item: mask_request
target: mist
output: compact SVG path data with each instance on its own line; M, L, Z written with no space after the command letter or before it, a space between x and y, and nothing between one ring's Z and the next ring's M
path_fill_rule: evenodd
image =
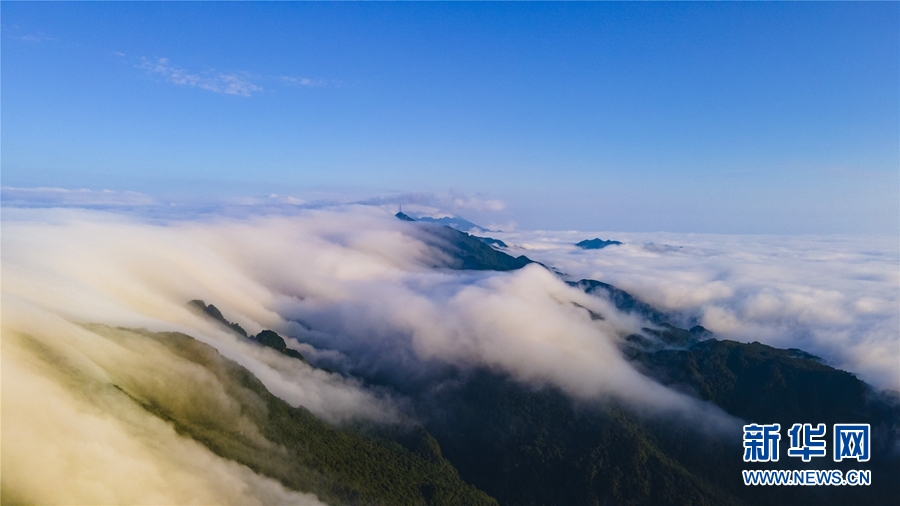
M335 425L364 420L379 423L404 423L410 416L402 396L388 388L371 386L346 373L427 374L441 367L490 368L527 385L557 387L577 401L615 400L643 413L697 420L696 426L721 431L738 423L717 408L663 386L637 371L619 351L625 337L653 324L617 310L609 301L567 285L565 279L536 263L511 272L449 270L438 266L447 260L423 225L401 221L377 206L347 205L255 216L209 216L159 219L118 212L76 209L4 209L2 247L4 443L3 476L4 498L53 503L64 497L83 498L83 502L211 502L316 504L316 496L293 492L239 464L217 456L140 407L159 404L186 417L235 431L261 448L271 445L233 404L234 391L202 367L145 338L140 330L185 333L247 369L274 395ZM703 269L686 267L700 253L683 253L677 246L627 245L618 257L576 252L539 236L505 235L517 249L566 272L615 283L663 309L681 312L728 338L758 328L771 331L759 338L780 345L764 290L746 288L768 278L759 273L710 278ZM251 334L271 328L312 361L343 373L326 371L254 344L186 306L194 298L214 305ZM891 375L884 356L865 356L831 334L834 355L852 364L882 364L887 380ZM774 321L810 325L826 322L829 315L782 304L789 311ZM862 313L879 315L887 292L852 301ZM183 484L157 492L172 475L185 476ZM115 473L104 473L104 465L128 455ZM788 297L785 285L773 284L772 297ZM731 328L717 310L736 316ZM67 462L81 462L78 473L69 472ZM838 314L830 322L853 327ZM706 253L724 265L734 260ZM56 488L39 487L46 480L55 480ZM652 276L658 276L658 292L651 289Z
M198 298L214 304L251 333L267 327L305 342L302 324L313 331L307 336L321 346L349 355L371 354L393 368L392 358L407 353L418 361L438 360L459 365L484 365L501 369L524 381L553 383L576 397L593 398L610 395L645 404L674 406L688 401L636 372L618 352L617 343L626 335L639 331L644 322L620 313L604 299L583 294L537 264L514 272L461 272L431 268L442 255L421 239L425 232L378 209L361 205L329 210L311 210L292 216L271 216L236 219L213 218L152 223L116 214L78 210L27 210L4 222L3 246L4 269L3 290L70 321L183 332L211 345L252 372L276 395L334 422L357 416L388 421L396 417L390 398L376 396L343 377L295 364L276 353L247 343L185 307L186 301ZM592 320L588 310L605 316L601 321ZM300 342L289 339L291 347L300 348Z
M684 325L700 324L714 332L718 338L747 342L757 341L780 348L799 348L820 357L828 364L853 373L880 388L900 390L900 250L896 236L850 236L724 235L657 233L524 231L492 234L510 244L510 254L523 254L561 269L569 279L588 278L608 282L671 314L674 320ZM596 237L621 240L625 244L596 250L581 250L574 243Z
M203 445L177 433L171 425L140 408L118 384L131 391L163 399L180 410L190 410L220 424L231 424L251 432L254 426L234 413L232 402L207 371L172 354L147 340L113 341L4 292L2 331L3 422L2 427L2 494L4 503L62 504L321 504L314 495L294 492L240 464L217 456Z

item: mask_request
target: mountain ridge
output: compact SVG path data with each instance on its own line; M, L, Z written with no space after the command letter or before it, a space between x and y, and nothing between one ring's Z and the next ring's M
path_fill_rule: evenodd
M685 330L672 323L679 319L610 284L594 280L567 281L568 285L608 300L620 311L640 317L649 324L620 343L623 355L646 376L750 423L780 423L784 430L793 423L869 423L872 428L872 460L863 467L855 462L836 463L826 458L808 463L785 457L768 469L870 469L875 477L870 487L747 487L740 481L741 471L749 466L742 460L741 433L704 432L687 421L650 416L616 400L576 401L556 387L525 385L505 373L490 368L447 366L444 373L424 376L411 383L403 376L368 376L365 369L352 373L366 384L385 388L408 400L412 418L421 423L422 434L404 442L404 447L418 449L425 458L435 458L435 447L462 479L495 498L502 505L652 504L658 506L687 504L712 505L799 505L890 504L900 493L900 483L885 479L900 468L900 456L893 445L900 440L900 401L847 373L825 364L819 358L797 349L783 350L764 345L721 340L699 324ZM466 270L514 270L533 261L518 265L513 257L497 251L467 233L429 223L413 224L425 233L425 242L451 258L450 263L435 266ZM230 329L233 324L222 316L218 321ZM394 434L387 439L400 442L405 436Z
M504 252L495 249L486 243L485 238L474 236L451 227L428 222L417 221L398 211L395 217L401 220L415 222L424 234L421 238L426 244L440 251L449 257L451 261L447 263L435 265L435 267L446 267L457 270L484 270L505 271L516 270L535 262L524 255L514 257Z

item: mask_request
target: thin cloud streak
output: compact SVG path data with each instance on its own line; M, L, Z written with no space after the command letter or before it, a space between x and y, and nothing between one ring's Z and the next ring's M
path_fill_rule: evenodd
M504 201L487 197L478 193L472 194L454 188L444 192L416 192L374 197L358 200L357 204L377 206L389 211L396 212L401 205L405 210L415 214L437 218L444 217L451 217L459 214L484 213L493 213L505 210L508 205Z
M264 91L262 87L250 81L248 77L235 73L223 73L212 70L201 73L193 73L184 69L171 65L167 58L162 58L152 61L142 57L138 67L149 74L163 76L166 81L176 85L194 87L216 93L230 95L238 95L248 97L256 93Z
M282 76L280 80L286 84L294 86L313 87L321 87L326 86L328 82L326 79L318 78L294 77L290 76Z
M0 189L0 198L5 206L41 207L72 206L145 206L157 204L156 200L152 197L142 193L130 191L117 191L105 189L100 190L82 189L70 189L54 187L40 187L24 188L4 186Z

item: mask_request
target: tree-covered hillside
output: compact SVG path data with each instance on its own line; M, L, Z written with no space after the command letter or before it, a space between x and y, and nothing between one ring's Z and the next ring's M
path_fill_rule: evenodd
M164 396L153 394L149 386L139 382L124 382L115 386L147 411L170 423L179 432L201 443L220 456L244 464L258 473L275 479L290 489L316 493L321 500L333 505L489 505L497 503L484 493L462 481L453 466L442 456L440 447L425 430L413 423L385 427L361 423L351 427L336 427L318 419L303 407L293 407L271 394L257 378L243 367L219 354L215 349L184 334L176 333L155 333L143 330L118 329L96 325L90 329L113 341L136 340L151 340L166 347L170 352L212 374L230 401L230 413L223 412L207 397L212 394L185 381L178 396Z

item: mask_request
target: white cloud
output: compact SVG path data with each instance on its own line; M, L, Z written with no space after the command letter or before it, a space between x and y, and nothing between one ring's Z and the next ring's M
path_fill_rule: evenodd
M83 189L69 189L53 187L43 187L23 188L4 186L0 190L0 198L5 206L131 206L156 204L154 198L145 194L129 191L116 191L105 189L99 190Z
M451 201L454 208L461 210L488 211L500 211L506 209L506 204L500 200L492 199L487 199L480 195L471 195L457 189L452 189L448 192L447 197Z
M281 78L282 82L292 86L315 87L322 87L327 85L328 81L324 79L320 78L293 77L289 76L282 76Z
M797 347L822 357L830 364L849 371L883 388L900 389L900 311L900 251L896 237L870 236L755 236L602 232L520 232L496 235L519 252L556 267L576 279L591 278L613 284L664 310L678 312L718 333L718 337L746 342L757 341L779 347ZM580 250L573 243L595 237L621 240L626 244L597 250Z
M9 38L15 40L34 43L56 41L56 38L49 36L42 32L36 32L22 33L21 28L17 26L12 26L10 30L4 29L4 35ZM11 31L14 33L9 33Z
M430 267L440 254L421 241L422 230L373 207L352 206L333 210L301 210L295 217L271 216L243 220L218 218L153 225L100 213L58 210L44 213L45 225L36 218L43 211L33 211L28 220L4 222L4 292L12 291L64 317L81 321L184 331L212 345L256 374L271 391L294 405L302 404L323 417L339 420L349 416L390 417L390 406L341 379L298 366L290 360L240 341L182 308L186 300L200 298L213 303L251 332L270 327L290 334L292 319L306 321L330 339L317 344L351 355L363 347L375 354L365 360L390 362L393 353L404 348L418 360L439 360L452 363L497 366L524 380L555 383L578 397L616 396L652 404L676 404L685 402L634 371L619 354L615 343L625 335L640 329L641 323L618 315L605 301L582 294L538 266L511 273L438 273ZM594 321L577 304L607 315L603 322Z
M273 193L268 196L268 199L273 202L281 203L291 205L304 205L309 204L305 200L288 195L287 196L275 194Z
M537 265L512 272L454 272L431 267L439 254L423 242L421 226L398 220L378 207L355 205L248 218L208 217L162 222L107 212L72 209L28 209L2 213L2 282L4 482L26 502L59 502L63 496L86 502L314 503L315 497L294 494L243 467L216 457L197 443L177 435L170 426L132 406L108 385L136 385L143 395L194 410L197 402L184 391L171 398L172 385L198 385L221 423L252 430L210 375L159 347L116 330L117 340L76 323L188 333L249 370L275 395L335 424L359 418L387 421L400 420L398 402L351 379L315 368L240 338L184 306L195 297L213 304L252 334L269 327L286 336L292 348L326 350L317 355L343 358L353 367L412 374L426 372L436 363L491 367L529 384L553 384L579 399L617 398L638 407L727 425L730 419L717 409L670 390L637 372L619 353L618 342L644 323L615 311L606 300L576 290ZM35 361L24 343L30 338L65 359L68 369L49 368ZM603 320L593 320L587 310L605 315ZM74 376L87 385L67 384Z
M253 83L247 75L235 73L226 73L210 70L200 73L193 73L184 69L172 66L167 58L160 58L154 61L142 57L138 67L148 73L163 76L168 82L178 85L193 87L217 93L232 95L239 95L248 97L255 93L263 91L262 87Z
M264 307L276 294L231 263L228 254L234 246L210 234L208 230L223 230L223 235L231 240L240 240L225 227L204 221L160 226L145 225L119 215L57 209L53 210L33 210L10 217L4 213L3 256L3 293L22 297L63 317L74 321L107 323L111 325L182 331L217 348L223 355L240 363L256 375L272 392L295 406L302 405L324 418L337 422L356 416L386 420L393 417L392 408L339 376L326 374L269 350L239 339L186 309L185 302L200 297L230 311L245 328L257 332L263 328L277 328L284 325L284 321ZM259 237L261 247L273 238ZM248 310L257 318L247 319Z
M488 198L480 194L469 194L457 189L451 189L446 192L420 192L374 197L358 201L359 204L380 206L386 210L395 212L401 204L405 210L415 214L436 217L454 216L471 212L492 213L506 209L506 203L500 200Z
M2 328L3 342L3 484L5 501L39 504L282 504L321 505L314 495L294 492L238 463L220 457L196 441L178 434L170 424L149 414L122 392L139 383L147 394L169 397L169 403L177 408L179 395L191 401L180 408L226 416L219 421L242 431L256 428L229 406L230 400L222 395L219 384L204 370L145 340L111 341L4 291ZM195 385L197 390L172 389L174 385Z

